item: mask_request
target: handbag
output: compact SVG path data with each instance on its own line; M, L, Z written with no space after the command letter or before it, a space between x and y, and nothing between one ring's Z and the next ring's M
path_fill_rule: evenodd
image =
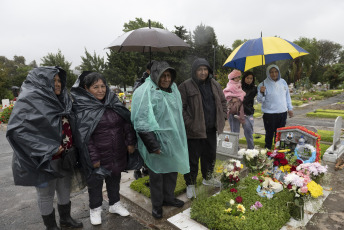
M233 102L233 100L229 100L231 101L227 101L227 116L228 118L230 114L237 115L239 114L240 108L242 106L242 102L241 100L237 100Z
M70 171L73 169L74 169L78 162L78 151L76 147L74 146L70 147L72 148L66 150L62 153L61 162L61 167L65 170Z
M135 149L135 151L131 154L127 153L127 165L126 170L132 170L141 169L144 163L143 159L140 154L138 150L139 149Z

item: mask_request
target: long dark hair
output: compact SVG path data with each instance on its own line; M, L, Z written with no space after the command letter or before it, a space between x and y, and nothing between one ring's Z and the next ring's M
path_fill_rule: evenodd
M253 73L254 72L249 71L245 71L247 72L244 72L241 82L243 91L244 90L246 89L250 89L254 87L255 87L255 77ZM250 75L254 76L253 77L253 80L251 84L247 84L245 81L245 78L249 76Z

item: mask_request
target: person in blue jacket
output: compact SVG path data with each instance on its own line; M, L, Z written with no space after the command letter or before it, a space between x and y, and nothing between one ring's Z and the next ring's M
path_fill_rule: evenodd
M271 149L274 137L275 137L277 129L285 126L288 113L290 118L293 117L293 108L290 95L288 86L285 80L281 78L280 70L277 65L269 65L266 70L267 78L263 82L258 85L258 94L257 98L258 102L262 103L261 109L263 113L263 117L264 127L266 132L265 139L265 148Z

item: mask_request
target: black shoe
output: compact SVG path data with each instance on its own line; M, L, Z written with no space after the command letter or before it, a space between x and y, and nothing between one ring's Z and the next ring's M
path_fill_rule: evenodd
M134 170L134 176L135 180L140 179L138 178L142 178L142 175L140 170Z
M160 219L164 216L162 215L163 213L162 207L153 207L152 212L152 216L157 219Z
M180 200L176 198L174 200L169 202L165 201L163 202L163 206L171 206L180 208L181 207L184 205L184 201Z
M143 167L142 170L143 177L144 176L148 176L149 174L149 170L147 168Z
M51 214L47 215L42 215L43 220L47 230L60 230L60 229L57 225L55 217L55 211L53 208L53 212Z

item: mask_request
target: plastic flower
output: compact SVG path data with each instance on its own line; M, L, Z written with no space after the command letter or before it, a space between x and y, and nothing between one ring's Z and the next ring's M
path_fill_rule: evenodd
M239 192L236 190L238 189L233 188L232 189L231 187L230 192L235 193Z
M243 213L245 213L246 209L245 208L242 204L238 204L237 206L237 210Z
M235 199L236 202L238 203L242 203L242 197L241 196L237 196Z
M227 213L231 213L232 209L230 208L223 210Z

